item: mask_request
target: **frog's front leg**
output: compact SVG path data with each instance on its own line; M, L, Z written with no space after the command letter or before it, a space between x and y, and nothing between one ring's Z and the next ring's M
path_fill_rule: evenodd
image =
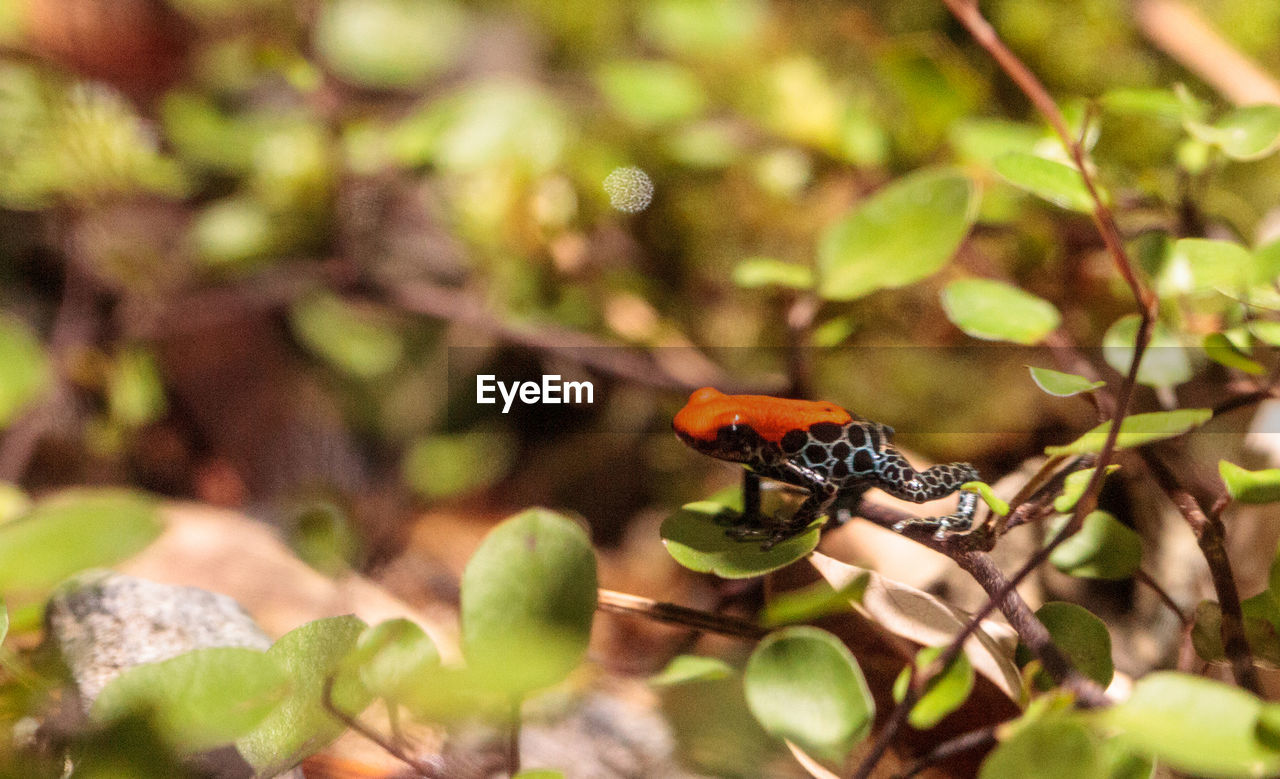
M820 516L828 512L837 497L837 486L809 467L785 460L779 467L790 473L809 490L810 494L801 504L789 520L772 526L746 525L728 530L727 534L736 540L761 540L761 551L767 551L782 542L802 533ZM744 519L748 516L746 510L746 483L744 480ZM759 516L758 492L756 498L756 515Z
M933 466L923 471L916 471L894 447L886 447L879 454L876 465L877 486L893 496L916 503L922 503L944 497L958 491L965 482L981 480L977 470L969 463L953 463ZM971 492L961 492L956 511L945 516L913 518L897 522L892 529L900 531L907 527L922 525L936 528L934 537L941 539L949 533L967 531L972 527L978 496Z

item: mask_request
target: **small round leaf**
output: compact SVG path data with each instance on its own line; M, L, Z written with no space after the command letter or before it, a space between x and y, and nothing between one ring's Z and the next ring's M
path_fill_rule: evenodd
M697 655L678 655L659 673L649 678L649 685L661 687L700 681L710 681L731 678L735 673L733 667L719 658Z
M575 521L546 509L532 508L503 521L488 534L467 565L461 581L461 621L463 650L470 669L494 688L516 696L557 683L582 661L586 649L597 600L596 560L586 531Z
M942 292L942 305L948 319L968 335L985 340L1000 340L1029 345L1037 343L1060 325L1060 314L1051 303L1006 283L985 279L963 279L949 283Z
M360 636L355 649L343 663L347 666L357 669L360 679L368 691L373 695L397 702L405 698L409 689L429 683L432 673L439 667L440 657L435 645L420 626L408 619L398 618L385 621L367 630Z
M1093 779L1106 775L1098 743L1084 725L1064 717L1051 717L1025 724L1018 728L987 757L980 770L979 779Z
M1075 604L1060 602L1049 602L1038 609L1036 615L1049 631L1055 644L1072 662L1081 673L1105 687L1109 684L1114 674L1114 667L1111 655L1111 640L1105 624L1088 610ZM1019 646L1019 662L1031 660L1031 654L1025 647ZM1051 686L1046 676L1039 679L1045 687Z
M1145 351L1137 375L1137 381L1145 385L1159 387L1172 387L1189 380L1192 375L1192 368L1189 358L1178 337L1160 322L1156 322L1151 329L1149 345ZM1127 375L1135 351L1134 347L1139 327L1139 316L1127 315L1117 320L1103 336L1103 358L1110 366L1122 375Z
M841 761L869 731L875 705L858 664L846 646L833 635L817 628L798 626L782 629L766 636L753 653L744 672L744 688L749 709L767 732L795 743L805 750L824 759Z
M707 500L688 504L664 520L660 529L660 535L669 554L682 566L701 573L712 573L723 578L733 579L759 576L786 566L807 555L815 549L819 541L821 524L817 522L806 532L781 542L768 551L762 550L760 541L736 540L725 532L740 519L741 493L736 487Z
M735 284L743 288L752 289L772 286L795 289L807 289L813 287L813 273L809 267L784 262L770 257L754 257L742 261L734 269L732 278Z

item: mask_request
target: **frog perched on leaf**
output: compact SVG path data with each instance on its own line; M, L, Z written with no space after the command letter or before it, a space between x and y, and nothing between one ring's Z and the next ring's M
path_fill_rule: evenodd
M835 508L852 509L865 491L875 486L896 497L921 504L954 493L964 484L981 478L974 467L966 463L942 464L917 472L891 443L893 428L861 418L832 403L752 395L727 395L707 386L694 392L673 420L673 428L682 441L699 452L745 466L743 523L730 529L727 534L738 540L760 540L764 550L803 532L817 519ZM760 517L759 480L761 476L808 490L808 496L787 522L767 524ZM912 524L936 527L935 538L971 529L978 496L970 492L961 492L956 512L944 516L906 520L895 525L895 531Z

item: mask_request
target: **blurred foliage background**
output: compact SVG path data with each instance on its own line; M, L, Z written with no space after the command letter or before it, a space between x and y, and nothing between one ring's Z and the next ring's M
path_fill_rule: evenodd
M669 435L668 420L690 389L708 383L822 395L909 432L905 442L935 459L970 459L993 477L1092 418L1062 403L1046 404L1022 369L1026 354L950 350L973 341L948 321L938 297L945 283L968 276L1002 279L1055 303L1076 342L1093 346L1131 306L1087 217L1032 199L997 176L996 155L1053 143L1024 100L935 0L844 2L657 0L651 2L387 0L2 0L0 13L0 426L0 478L34 489L105 481L252 510L284 527L319 565L370 566L396 553L415 510L442 505L483 513L540 502L582 512L603 545L619 543L633 518L701 494L705 469ZM1096 144L1092 153L1146 272L1160 274L1168 238L1212 233L1255 245L1274 229L1280 179L1275 156L1248 162L1209 157L1206 142L1185 136L1175 109L1115 91L1184 83L1209 106L1225 101L1150 42L1140 23L1146 5L1109 0L996 0L983 10ZM982 188L978 225L949 266L915 284L873 282L842 300L807 296L823 236L854 204L906 172L931 165L957 165ZM597 381L596 405L587 413L476 411L470 378L485 371L522 379L553 372ZM1262 0L1203 0L1196 5L1240 53L1280 71L1280 9ZM639 167L654 183L653 203L636 214L613 208L603 182L619 167ZM788 323L804 300L812 306L800 328ZM796 338L820 348L796 358ZM909 345L920 349L830 348Z

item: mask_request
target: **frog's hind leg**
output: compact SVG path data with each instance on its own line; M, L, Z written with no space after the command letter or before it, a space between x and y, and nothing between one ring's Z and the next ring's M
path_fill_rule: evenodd
M877 466L878 487L893 496L916 503L922 503L944 497L958 491L965 482L981 480L977 470L967 462L936 465L923 471L916 471L896 449L889 447L882 451ZM893 529L899 531L910 526L936 527L935 538L941 538L949 533L967 531L972 527L978 496L971 492L960 492L956 511L946 516L914 518L898 522Z

